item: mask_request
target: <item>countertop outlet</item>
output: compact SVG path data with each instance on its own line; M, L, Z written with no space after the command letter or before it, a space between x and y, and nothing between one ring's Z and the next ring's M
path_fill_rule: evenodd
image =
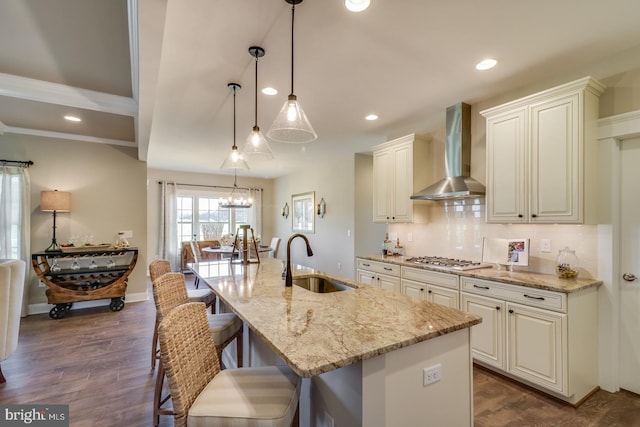
M540 249L542 253L550 253L551 251L551 244L550 239L541 239L540 244Z

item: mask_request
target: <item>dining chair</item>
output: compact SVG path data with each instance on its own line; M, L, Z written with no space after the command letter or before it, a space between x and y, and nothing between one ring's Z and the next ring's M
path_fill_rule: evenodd
M215 339L207 331L208 326L205 306L200 303L188 303L175 308L163 318L159 328L162 365L164 365L173 402L174 422L175 427L212 425L229 426L258 426L262 427L298 425L301 379L287 366L272 366L221 370Z
M207 307L211 307L211 313L215 315L216 305L215 307L216 298L215 294L209 289L188 289L186 290L189 302L203 302ZM170 261L158 259L151 262L149 266L149 272L152 283L159 277L166 273L171 273ZM152 342L151 365L152 369L155 369L156 361L159 357L158 338L158 330L159 320L157 312Z
M277 237L273 237L270 244L271 251L269 253L269 257L272 258L276 258L281 238Z
M193 258L195 263L200 263L202 260L202 254L199 246L197 242L198 241L193 240L191 241L190 242L190 246ZM199 277L195 276L194 282L194 286L197 290L199 286Z
M185 280L183 273L166 273L153 281L153 294L156 307L156 316L161 322L170 312L181 305L189 303L186 291ZM237 366L241 368L243 355L242 348L243 323L234 313L221 313L206 316L208 332L215 344L215 350L220 360L223 349L235 339L237 342ZM162 392L165 373L162 360L160 360L154 393L154 426L159 424L159 415L172 415L174 410L162 407L172 395L162 396ZM206 312L206 306L202 303L197 303L203 305Z

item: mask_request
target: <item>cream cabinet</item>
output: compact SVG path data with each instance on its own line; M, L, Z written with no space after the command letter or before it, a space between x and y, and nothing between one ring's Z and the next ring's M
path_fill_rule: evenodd
M396 292L400 292L401 288L400 269L399 265L357 258L357 281L373 286L389 290Z
M568 359L567 355L568 340L566 324L568 315L510 303L507 306L508 317L507 330L507 338L509 358L507 368L509 373L546 388L567 395L569 390L566 376Z
M428 168L423 165L428 164L428 145L426 141L412 134L377 146L373 148L373 216L374 222L413 222L413 202L410 198L414 191L426 186L429 178ZM414 168L414 162L421 164L421 167Z
M596 222L597 153L595 123L598 118L599 96L604 92L604 85L588 77L480 112L486 119L487 157L487 188L486 201L487 223L592 223Z
M482 323L473 327L471 331L471 344L474 361L553 395L572 404L577 404L598 386L597 313L597 288L593 287L570 293L557 292L461 276L461 309L480 315L483 319Z
M422 269L402 266L401 273L401 290L406 295L425 300L453 308L459 308L459 280L457 275L438 272Z
M465 293L461 293L461 310L473 313L482 317L482 323L474 326L472 330L471 339L472 355L474 359L503 370L506 369L505 326L505 311L506 303L502 300L476 295Z

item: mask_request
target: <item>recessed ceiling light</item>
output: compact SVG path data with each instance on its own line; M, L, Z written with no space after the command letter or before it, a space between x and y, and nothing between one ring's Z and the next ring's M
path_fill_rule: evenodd
M347 9L353 12L359 12L364 10L368 8L370 4L370 0L345 0L345 5Z
M64 118L65 120L75 122L79 122L83 121L79 117L71 115L65 115Z
M261 90L262 93L266 95L272 96L277 94L279 92L274 88L270 87L266 87Z
M489 58L481 61L475 66L476 69L481 71L490 69L494 67L497 63L497 60Z
M378 119L378 116L375 114L370 114L366 116L365 119L369 121L373 121Z

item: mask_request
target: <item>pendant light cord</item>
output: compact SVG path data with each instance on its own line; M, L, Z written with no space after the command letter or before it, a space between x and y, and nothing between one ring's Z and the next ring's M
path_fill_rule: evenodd
M233 149L237 149L236 142L236 90L237 90L236 86L233 86L233 112L234 110L233 119Z
M295 3L292 3L292 9L291 32L291 95L295 94L294 93L294 27L295 7Z
M255 100L254 127L257 127L258 103L258 97L257 93L258 89L257 90L258 82L258 55L256 52L255 61L255 91L254 89L255 96Z

